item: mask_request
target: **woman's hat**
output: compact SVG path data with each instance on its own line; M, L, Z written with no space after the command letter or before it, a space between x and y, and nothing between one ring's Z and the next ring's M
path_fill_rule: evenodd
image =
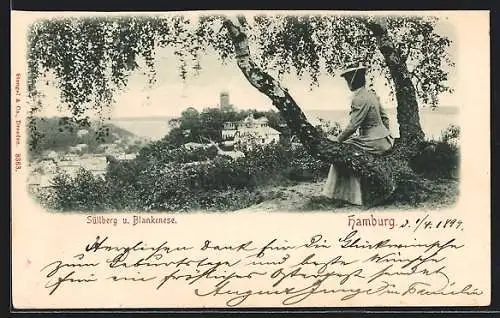
M362 62L355 62L357 63L353 63L346 65L346 67L340 72L340 76L344 77L346 75L350 73L359 71L360 70L366 70L366 66L364 66Z

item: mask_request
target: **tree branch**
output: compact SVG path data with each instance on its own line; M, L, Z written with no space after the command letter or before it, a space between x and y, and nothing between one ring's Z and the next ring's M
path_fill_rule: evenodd
M381 199L386 198L392 194L396 188L396 175L402 170L408 170L404 164L395 165L394 161L401 161L402 150L395 150L392 155L383 157L364 152L352 145L333 141L322 135L317 128L308 122L305 115L286 89L280 86L278 82L258 66L251 57L246 34L234 23L230 19L225 19L224 24L233 43L238 66L252 86L270 98L274 106L278 108L282 116L291 130L299 139L310 154L322 161L335 164L341 169L347 169L362 177L362 181L366 186L364 196L365 204L369 206L376 202L381 202Z
M252 86L270 98L274 106L278 108L290 129L295 133L306 148L313 152L317 153L317 149L320 144L326 142L318 131L313 125L309 123L305 115L286 89L282 87L275 79L261 69L250 56L250 51L246 34L230 20L226 19L224 24L234 45L237 62L238 66ZM237 20L241 21L242 17Z

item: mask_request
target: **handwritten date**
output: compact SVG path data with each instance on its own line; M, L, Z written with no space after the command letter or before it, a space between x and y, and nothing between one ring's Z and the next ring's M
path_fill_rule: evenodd
M443 229L456 230L463 231L463 222L461 219L457 218L435 219L431 219L429 215L419 218L414 219L416 220L410 220L406 219L400 226L400 228L405 228L410 229L414 232L420 230Z

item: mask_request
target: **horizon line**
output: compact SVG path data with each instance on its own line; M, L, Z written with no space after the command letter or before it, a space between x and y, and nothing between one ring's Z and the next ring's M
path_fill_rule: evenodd
M180 117L181 113L177 114L146 115L130 116L111 116L106 118L106 121L143 118L152 119L172 118ZM305 113L316 112L347 112L350 110L348 108L342 109L323 109L319 108L317 109L313 109L301 110ZM279 110L275 109L260 110L253 108L244 108L238 109L237 107L236 112L243 111L254 110L263 112L268 111L274 111L279 113ZM69 117L62 114L61 115L41 116L33 116L39 118L56 118ZM440 106L437 106L436 109L448 108L454 108L458 109L461 107L454 105L444 105ZM420 106L418 110L427 109L432 109L432 106ZM389 110L397 110L397 107L384 107L384 109ZM219 107L209 107L203 109L219 109ZM94 118L90 117L91 120L97 120L100 119L96 117ZM202 110L198 110L201 112Z

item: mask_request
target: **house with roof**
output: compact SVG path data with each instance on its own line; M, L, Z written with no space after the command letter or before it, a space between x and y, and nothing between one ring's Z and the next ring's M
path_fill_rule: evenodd
M269 126L269 120L264 116L255 119L253 114L250 114L243 120L239 122L226 122L221 133L223 142L227 146L238 144L248 145L251 144L264 145L274 143L278 143L280 140L280 132Z

